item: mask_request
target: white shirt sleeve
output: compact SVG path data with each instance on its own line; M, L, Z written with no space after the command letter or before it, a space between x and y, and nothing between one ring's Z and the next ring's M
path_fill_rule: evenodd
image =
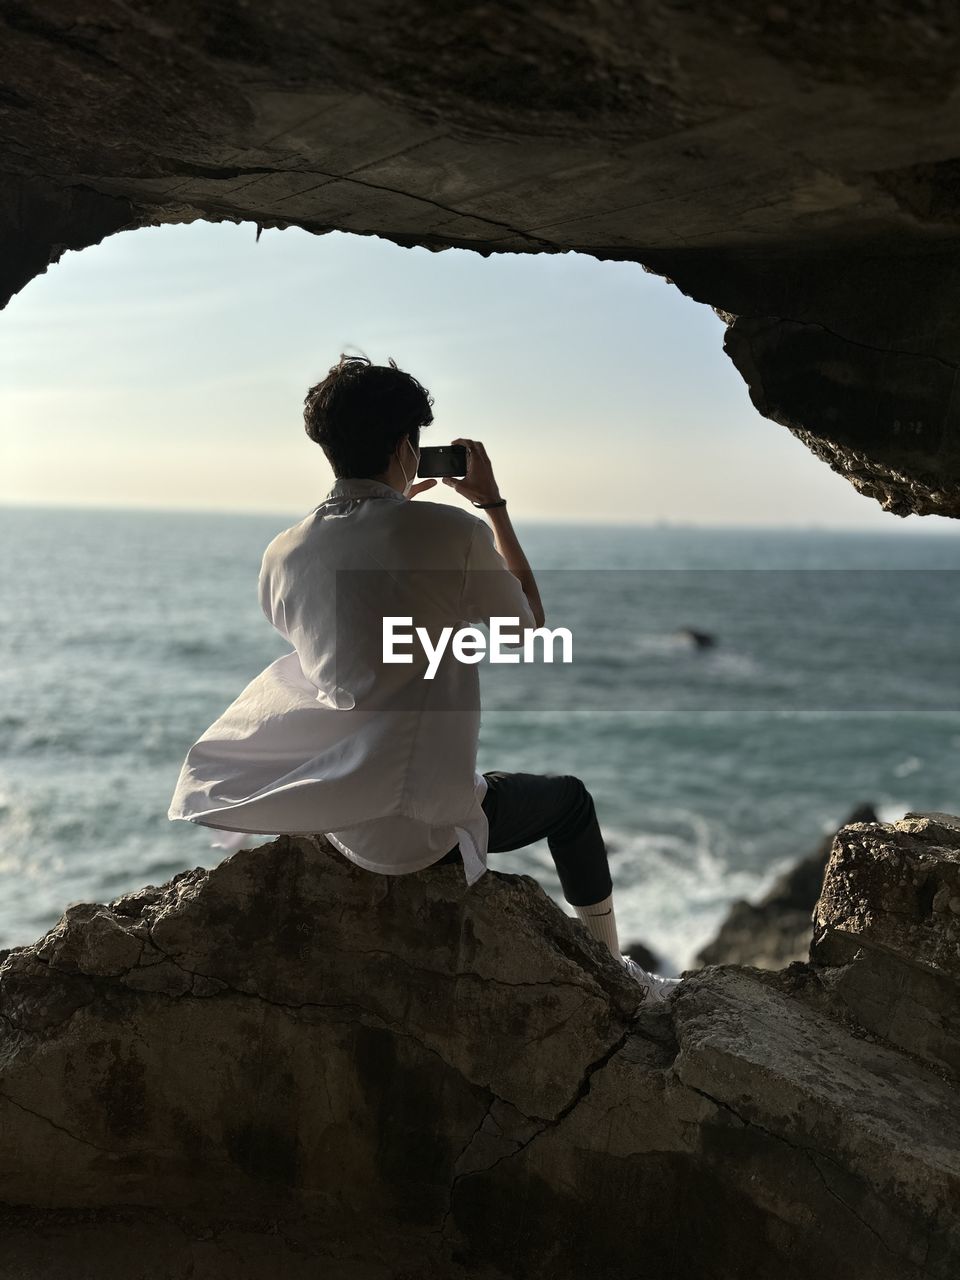
M489 623L490 617L495 616L519 619L519 629L536 627L534 615L519 580L509 569L497 549L491 528L485 521L477 520L468 548L461 600L461 616L469 623Z
M273 620L269 587L269 581L266 568L266 553L264 553L261 563L258 579L258 596L261 609L268 620L273 624Z
M291 643L286 622L285 612L282 599L279 603L279 617L275 613L273 603L271 581L267 563L266 553L264 553L258 577L258 594L260 606L264 615L274 628L286 639Z

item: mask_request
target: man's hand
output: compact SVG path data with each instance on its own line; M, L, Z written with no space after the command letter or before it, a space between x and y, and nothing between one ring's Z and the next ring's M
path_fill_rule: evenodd
M443 477L444 483L452 487L460 494L473 502L491 502L500 500L499 489L493 473L491 464L482 442L461 438L452 441L453 444L467 446L467 469L464 478Z
M429 478L412 485L407 496L412 499L420 493L434 486L437 482L435 478Z

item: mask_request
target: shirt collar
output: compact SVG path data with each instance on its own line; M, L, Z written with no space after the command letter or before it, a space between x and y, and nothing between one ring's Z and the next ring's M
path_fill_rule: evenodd
M371 478L353 477L345 477L337 479L323 501L329 501L349 497L377 497L407 500L402 493L386 483Z

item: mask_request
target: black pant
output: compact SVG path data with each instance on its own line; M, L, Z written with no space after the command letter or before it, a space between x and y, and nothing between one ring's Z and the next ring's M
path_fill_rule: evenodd
M612 883L605 845L600 831L592 797L580 779L570 775L542 775L529 773L493 771L484 774L488 785L482 804L489 826L488 851L494 853L519 849L546 837L565 898L573 907L591 905L611 895ZM461 857L459 843L433 866L459 861Z

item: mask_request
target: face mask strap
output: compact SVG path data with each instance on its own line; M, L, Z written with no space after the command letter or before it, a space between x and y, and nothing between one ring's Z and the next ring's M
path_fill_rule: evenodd
M400 465L404 480L404 495L406 495L407 491L411 486L416 474L416 466L414 470L414 477L408 480L405 469L398 455L398 464ZM404 437L409 448L413 449L408 437Z

